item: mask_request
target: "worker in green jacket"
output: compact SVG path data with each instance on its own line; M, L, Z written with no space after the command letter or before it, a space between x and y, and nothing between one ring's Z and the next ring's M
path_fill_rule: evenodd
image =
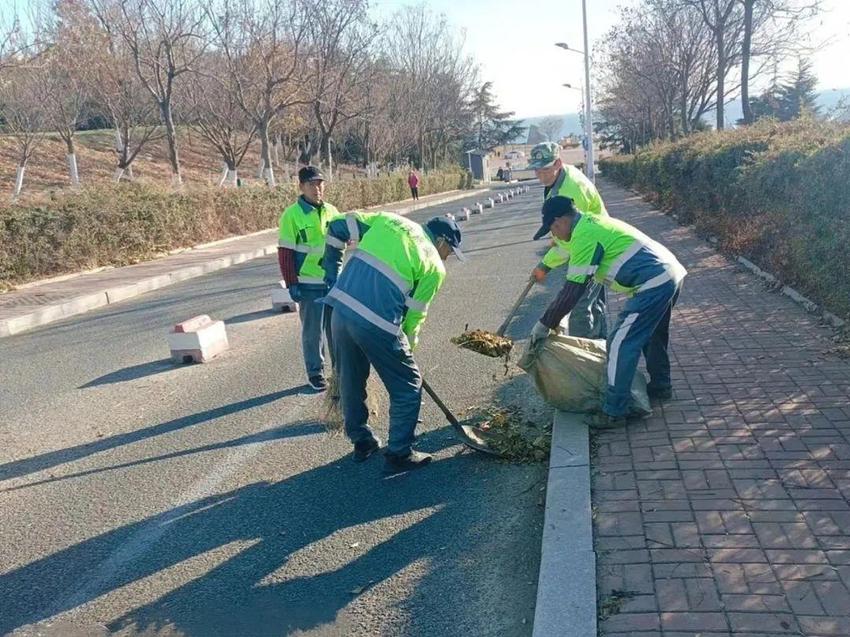
M577 210L585 214L607 217L608 213L601 197L593 183L577 168L569 164L565 164L560 157L560 146L553 142L545 142L532 147L528 167L534 169L538 179L544 186L544 200L556 195L571 198ZM606 306L605 288L592 282L570 313L568 321L568 333L573 336L604 339L607 335ZM532 276L538 283L544 280L549 271L566 264L569 260L569 253L566 243L553 236L553 245L533 271Z
M411 449L421 404L422 380L412 353L418 343L420 330L427 315L429 305L442 285L446 274L443 262L453 253L460 257L461 231L454 221L445 217L436 217L421 225L395 214L384 212L357 212L334 218L329 225L323 262L326 282L330 289L325 300L333 309L331 325L345 431L354 446L354 460L361 463L379 449L380 442L368 425L369 412L366 403L366 384L371 364L384 383L390 398L389 437L385 454L385 473L396 473L425 466L432 456ZM343 252L347 247L355 249L340 275Z
M325 237L328 224L331 218L339 214L334 206L324 201L324 178L318 167L308 166L301 169L298 174L301 195L296 202L285 209L279 220L279 236L278 255L280 271L292 298L298 305L302 331L301 338L304 361L309 385L315 390L321 392L328 388L324 372L323 333L326 337L330 351L330 309L317 301L328 293L321 261L325 248Z
M623 426L630 409L631 385L642 352L645 357L650 380L647 389L650 397L665 400L673 396L668 351L670 314L679 296L686 270L668 249L625 222L606 217L578 212L569 197L555 196L545 202L543 208L543 224L533 238L538 239L549 233L566 243L570 256L565 285L532 330L531 341L534 347L557 328L561 319L571 311L592 280L629 296L608 338L607 349L607 388L602 408L603 416L598 425L604 427Z

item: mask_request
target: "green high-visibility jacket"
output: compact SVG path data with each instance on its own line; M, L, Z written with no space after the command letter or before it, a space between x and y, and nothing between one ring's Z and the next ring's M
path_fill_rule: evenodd
M353 212L333 218L329 225L326 239L327 245L323 261L326 283L333 286L326 298L326 302L335 307L343 306L363 320L391 334L405 333L412 349L417 345L419 332L427 314L428 306L444 282L446 271L432 238L424 227L396 214L385 212ZM342 252L347 246L355 250L341 274Z
M566 163L555 182L546 194L546 199L555 195L569 197L573 202L575 207L579 212L591 215L608 216L604 203L594 184L577 168ZM544 269L550 270L561 266L569 261L569 253L565 242L553 237L553 245L543 258L540 264Z
M630 295L659 286L669 281L680 282L687 273L685 269L668 249L629 224L609 217L578 215L573 225L571 237L566 243L570 256L566 277L568 281L581 285L585 284L590 277L614 290Z
M339 215L339 211L331 204L325 203L318 207L310 205L302 196L295 203L285 209L279 220L279 246L291 249L295 252L295 265L299 285L324 287L324 271L320 264L325 248L325 239L328 223L333 216Z

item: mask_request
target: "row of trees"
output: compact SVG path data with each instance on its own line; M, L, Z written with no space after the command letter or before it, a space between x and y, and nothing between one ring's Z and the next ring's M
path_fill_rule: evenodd
M821 0L641 0L638 5L621 10L619 24L609 32L597 48L599 83L597 105L600 115L597 128L607 143L629 151L654 139L678 137L707 127L705 117L715 111L715 127L720 130L727 126L725 104L740 95L743 108L742 124L752 123L760 114L760 98L753 99L750 94L751 83L771 72L784 60L804 54L807 22L821 11Z
M215 149L224 165L222 184L236 183L239 166L251 145L259 141L263 178L272 187L276 182L274 166L319 159L332 172L333 156L365 166L377 163L408 163L430 168L457 159L471 146L489 148L517 136L519 124L497 108L489 84L480 82L475 62L465 53L463 40L444 18L432 14L424 4L402 8L384 25L373 20L365 0L47 0L23 24L17 20L7 23L0 39L0 107L5 129L14 135L19 151L17 193L34 148L47 131L58 133L66 143L71 181L77 185L75 133L83 127L107 127L115 130L116 180L132 174L132 163L153 139L164 138L174 184L182 183L178 125L190 126Z

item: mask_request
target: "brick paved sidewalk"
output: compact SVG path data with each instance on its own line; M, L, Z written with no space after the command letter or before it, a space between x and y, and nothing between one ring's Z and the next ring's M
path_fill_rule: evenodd
M690 272L671 325L676 400L657 407L652 418L594 437L593 490L600 612L600 633L609 636L705 636L770 637L782 635L850 636L850 364L824 352L832 346L832 333L787 298L768 291L759 280L715 252L713 248L627 191L603 182L603 196L612 215L632 223L673 250Z

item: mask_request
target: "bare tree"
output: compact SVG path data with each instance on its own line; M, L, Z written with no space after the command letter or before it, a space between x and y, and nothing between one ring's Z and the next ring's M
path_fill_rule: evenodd
M308 19L311 27L307 32L306 46L310 81L308 85L312 90L312 109L320 135L320 152L332 179L331 138L338 125L363 114L367 106L360 88L371 82L370 47L378 33L376 25L372 23L367 13L368 5L366 0L325 0L312 4Z
M564 121L563 117L559 116L547 116L538 123L538 127L541 133L545 135L549 141L557 141L559 140Z
M188 112L187 121L196 128L197 132L216 149L225 165L220 185L236 186L238 182L238 169L256 136L256 126L245 114L239 104L236 86L232 76L227 73L227 62L218 55L208 55L198 72L188 75L185 87L185 94Z
M86 62L90 65L93 92L115 128L116 138L115 150L117 163L114 180L119 182L126 174L132 178L132 164L145 145L160 136L157 130L157 109L134 69L133 55L125 39L115 27L121 17L115 13L121 10L119 6L103 4L98 0L92 0L91 8L100 30L86 43Z
M156 104L160 119L164 127L170 165L174 184L179 185L182 181L174 114L175 83L179 77L188 72L203 53L208 39L205 30L206 23L204 14L193 0L90 0L100 6L99 13L106 18L114 21L111 28L122 36L132 60L134 70L141 84Z
M270 188L276 185L271 155L270 131L275 120L294 106L307 103L300 75L303 65L302 50L307 24L302 3L298 0L266 0L258 6L249 0L230 1L222 0L219 4L207 8L207 15L212 25L215 42L227 61L227 68L236 88L236 100L255 126L261 143L262 172Z
M41 38L47 47L41 58L42 71L38 74L40 99L46 114L46 123L49 128L56 131L66 146L66 157L71 185L76 188L80 184L76 153L76 133L86 105L90 101L92 83L91 68L86 59L87 44L91 42L97 30L97 24L79 3L69 0L61 0L54 5L54 14L42 24Z
M16 179L12 198L16 199L22 190L25 171L29 161L40 142L44 139L46 115L42 102L40 88L41 80L40 76L45 70L37 66L37 58L33 57L25 63L6 70L0 89L0 96L3 106L4 127L13 138L17 151L17 164Z
M413 130L416 151L420 168L428 165L435 166L439 160L438 150L443 157L449 153L444 140L454 132L465 130L469 113L464 111L463 105L469 101L477 82L477 68L464 52L464 39L454 31L443 16L434 15L424 4L406 7L395 14L389 22L384 40L384 55L388 63L397 73L395 88L404 100L403 109L405 120Z
M686 4L699 9L705 23L712 32L715 42L717 61L716 92L716 130L723 130L725 123L725 102L727 98L727 91L725 83L728 72L735 56L736 47L740 52L740 41L739 36L743 28L743 8L739 0L681 0Z

